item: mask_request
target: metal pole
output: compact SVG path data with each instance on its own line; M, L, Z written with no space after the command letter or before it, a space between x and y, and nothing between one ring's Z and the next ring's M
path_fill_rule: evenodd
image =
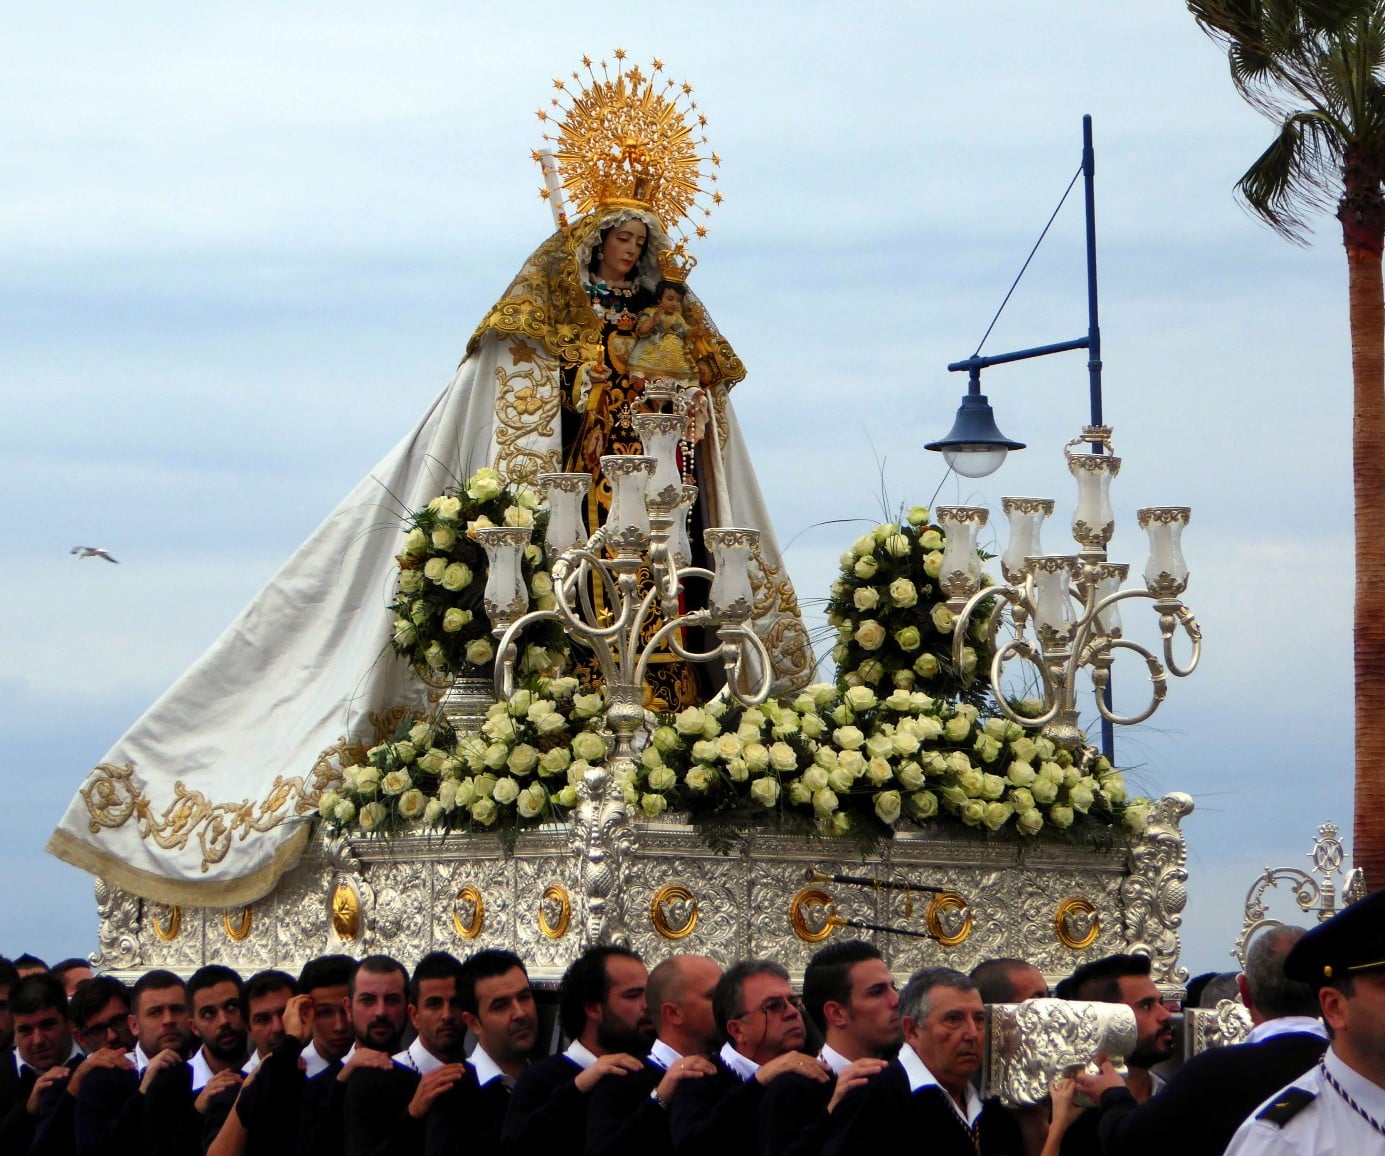
M1102 369L1098 307L1094 189L1095 164L1091 115L1083 116L1083 144L1082 163L1084 182L1086 249L1089 324L1087 341L1091 424L1095 426L1103 425L1102 388ZM1103 754L1114 766L1114 724L1104 716L1101 721L1101 745ZM1108 670L1108 681L1102 692L1107 712L1112 711L1112 687ZM1092 451L1100 454L1105 447L1093 442Z

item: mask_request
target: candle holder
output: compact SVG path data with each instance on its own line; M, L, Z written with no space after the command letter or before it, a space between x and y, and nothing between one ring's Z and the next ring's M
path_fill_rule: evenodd
M635 735L646 726L643 685L651 660L665 649L687 662L722 664L729 694L749 707L767 700L772 682L772 661L765 645L753 628L754 593L749 570L759 531L739 528L707 529L703 537L715 568L693 567L685 521L699 491L677 478L676 447L687 425L683 414L638 414L633 419L649 454L603 456L602 469L612 485L613 501L604 526L578 543L570 519L590 491L591 477L579 474L542 475L550 506L548 542L555 608L509 614L515 600L507 567L514 534L516 560L528 539L528 530L489 529L476 532L491 558L500 615L491 614L499 644L495 669L496 697L506 701L514 691L519 635L537 621L554 620L592 654L606 688L610 756L583 774L574 817L573 845L580 855L586 911L582 943L629 943L621 899L634 835L620 782L636 771ZM709 606L680 612L685 581L692 577L710 582ZM692 650L684 640L689 627L715 631L716 643L706 650ZM598 608L591 592L599 583L606 603Z
M1040 725L1052 740L1071 749L1084 744L1076 703L1078 674L1090 670L1098 713L1109 723L1129 726L1149 718L1166 697L1168 676L1185 677L1198 666L1202 633L1190 609L1180 600L1190 577L1179 540L1191 514L1188 507L1152 507L1139 510L1138 520L1149 536L1150 550L1142 588L1125 586L1130 566L1109 561L1105 551L1116 526L1109 485L1120 469L1120 459L1111 454L1111 428L1090 425L1063 450L1079 490L1072 528L1079 554L1038 554L1039 526L1054 511L1051 499L1003 498L1002 508L1010 520L1011 541L1001 557L1005 585L981 588L975 544L976 529L985 524L985 510L974 507L939 507L938 514L949 540L939 580L954 612L954 662L961 668L963 646L977 609L989 600L990 610L979 626L995 651L988 678L998 706L1007 717L1026 726ZM1118 715L1109 704L1107 690L1116 653L1129 650L1143 658L1150 685L1150 701L1134 715ZM1131 599L1150 599L1159 618L1161 655L1124 637L1119 604ZM1018 714L1000 686L1005 665L1012 660L1028 663L1036 672L1042 691L1038 713ZM1181 664L1174 654L1174 637L1181 632L1190 641L1190 658ZM1098 452L1077 455L1072 448L1084 442Z

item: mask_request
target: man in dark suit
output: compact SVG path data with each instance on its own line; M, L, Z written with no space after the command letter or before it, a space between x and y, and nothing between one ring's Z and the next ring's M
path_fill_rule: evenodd
M1237 986L1255 1025L1246 1044L1208 1050L1185 1063L1155 1097L1140 1105L1108 1063L1098 1076L1078 1075L1078 1087L1099 1105L1098 1131L1103 1152L1125 1156L1164 1156L1175 1149L1183 1156L1221 1156L1241 1122L1265 1099L1319 1062L1327 1046L1326 1032L1318 1016L1316 994L1308 984L1288 980L1283 965L1290 950L1306 932L1300 927L1279 927L1260 934L1252 942Z
M106 974L85 982L69 1000L69 1014L78 1042L89 1055L106 1047L128 1053L136 1046L135 1035L129 1024L130 992L127 986L117 978Z
M451 1156L463 1147L474 1156L492 1156L500 1150L501 1131L513 1088L528 1066L537 1036L537 1007L524 962L514 953L499 949L484 949L473 954L461 966L456 987L463 1025L477 1038L462 1079L438 1094L426 1116L426 1136L423 1150L427 1156Z
M353 1040L349 993L357 962L349 956L338 954L314 958L305 964L297 980L295 995L284 1004L282 1037L258 1063L254 1081L244 1085L218 1136L207 1148L209 1156L285 1156L299 1151L300 1117L312 1120L312 1113L303 1107L307 1081L328 1072L331 1080L340 1072Z
M136 1036L135 1050L126 1057L130 1065L91 1072L75 1098L75 1132L77 1148L81 1156L122 1156L142 1153L144 1094L161 1071L184 1063L191 1052L192 1034L184 981L170 971L159 969L143 974L131 990L130 1026Z
M228 967L213 964L197 969L185 986L197 1048L186 1064L173 1064L159 1071L144 1092L143 1127L143 1152L150 1156L201 1156L207 1114L218 1095L239 1087L247 1057L247 1036L242 1007L243 983L238 973Z
M9 1116L0 1128L0 1151L7 1152L21 1141L25 1125L32 1135L27 1151L33 1156L73 1156L76 1150L74 1125L76 1100L87 1077L100 1069L119 1070L132 1067L124 1052L104 1047L85 1057L73 1039L70 1009L64 1007L61 978L42 972L18 982L14 990L13 1008L16 1013L21 1082L39 1072L26 1102L22 1105L28 1117L22 1121ZM52 1058L66 1053L66 1062L54 1064Z
M0 1118L4 1115L19 1096L18 1071L13 1052L14 1034L13 1019L9 1003L11 990L19 980L18 972L10 960L0 955Z
M626 948L604 945L590 948L571 964L563 976L558 1018L564 1035L571 1041L566 1051L532 1064L517 1080L502 1129L502 1150L515 1156L560 1156L565 1153L580 1153L584 1147L588 1101L598 1082L640 1070L654 1035L646 1004L647 971L639 956Z
M758 1118L760 1156L818 1156L825 1141L832 1112L848 1092L882 1070L900 1047L899 990L877 947L861 939L826 944L813 955L805 969L803 987L804 1009L825 1039L817 1058L830 1070L833 1080L827 1084L799 1077L775 1080L766 1090Z
M650 1016L657 1035L643 1068L622 1078L601 1080L592 1095L587 1118L586 1156L672 1156L668 1110L681 1081L713 1075L717 1069L708 1057L715 1051L718 1039L713 1011L713 997L722 969L716 962L702 956L672 956L656 966L650 974L646 994Z
M902 993L899 1007L905 1043L885 1069L848 1095L834 1114L824 1151L830 1156L868 1156L913 1150L926 1137L929 1156L1021 1156L1022 1142L1017 1127L997 1101L982 1103L971 1081L980 1071L985 1039L983 1002L971 978L947 967L916 971Z
M463 1064L465 1032L458 986L461 964L450 952L432 952L418 962L410 982L409 1017L418 1035L408 1049L393 1054L391 1069L364 1069L355 1073L347 1083L344 1112L346 1156L382 1156L417 1153L424 1147L426 1120L438 1098L464 1079L466 1072Z
M294 992L294 978L283 971L268 969L256 973L246 981L243 991L244 1016L250 1049L250 1054L242 1069L247 1079L284 1038L284 1011ZM204 1152L209 1149L219 1134L238 1097L241 1086L239 1082L211 1096L203 1114L202 1129L202 1147Z
M750 1156L757 1150L758 1114L766 1088L778 1079L801 1079L826 1085L831 1077L825 1064L802 1051L807 1035L799 1001L782 966L771 960L752 960L735 963L718 982L712 1002L718 1034L726 1041L717 1055L715 1074L683 1081L678 1087L670 1110L670 1130L676 1156Z

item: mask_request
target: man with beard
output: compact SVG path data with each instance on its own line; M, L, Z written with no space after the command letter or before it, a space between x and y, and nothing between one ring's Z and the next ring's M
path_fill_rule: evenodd
M464 1145L473 1156L489 1156L499 1150L501 1130L514 1086L529 1064L537 1033L537 1008L525 966L519 956L501 949L486 949L472 954L461 967L457 988L463 1022L477 1041L469 1059L466 1076L436 1098L427 1116L425 1152L431 1156L450 1156Z
M157 1072L145 1092L144 1123L144 1151L169 1156L200 1156L205 1120L213 1101L223 1093L239 1087L246 1058L247 1035L242 1012L242 980L234 970L220 965L207 965L195 972L186 985L187 997L192 1010L192 1030L201 1044L187 1064L170 1065Z
M620 1077L640 1069L654 1035L646 1004L647 971L639 956L626 948L603 944L589 949L570 965L562 980L559 1009L560 1028L571 1043L563 1053L549 1057L528 1068L516 1083L503 1126L502 1146L516 1154L580 1153L584 1146L588 1098L601 1079Z
M1308 984L1289 980L1284 969L1287 955L1306 932L1298 927L1275 927L1256 936L1246 954L1245 973L1237 977L1240 993L1254 1025L1244 1045L1209 1049L1180 1066L1158 1096L1138 1105L1115 1070L1107 1063L1098 1076L1077 1075L1077 1088L1098 1104L1098 1129L1104 1151L1129 1156L1160 1156L1176 1148L1184 1156L1221 1156L1242 1121L1267 1097L1308 1070L1321 1059L1328 1042L1318 1011L1316 993Z
M243 1006L251 1054L241 1070L248 1079L261 1063L284 1038L284 1011L294 989L293 977L280 970L265 970L252 975L243 988ZM210 1098L203 1115L202 1132L202 1148L208 1149L220 1133L243 1085L238 1082Z
M372 955L362 960L353 973L348 989L348 1006L355 1042L343 1058L340 1070L327 1069L307 1082L300 1119L300 1150L313 1155L336 1156L345 1149L354 1152L356 1148L346 1146L345 1109L348 1084L360 1070L390 1071L394 1066L391 1056L399 1050L408 1017L408 973L401 963L386 955Z
M79 1156L136 1156L144 1151L143 1120L144 1096L160 1072L184 1064L191 1051L192 1035L185 984L175 973L160 969L145 973L132 987L129 1025L136 1039L134 1050L125 1057L129 1066L104 1068L92 1072L82 1084L76 1097L75 1124L76 1143Z
M1136 1046L1127 1058L1126 1087L1136 1102L1142 1104L1161 1089L1165 1082L1151 1069L1172 1054L1174 1039L1171 1023L1172 1015L1163 1005L1161 993L1150 977L1151 965L1149 957L1123 954L1115 954L1083 965L1060 985L1061 997L1071 1000L1126 1004L1134 1013L1137 1032ZM1082 1112L1068 1127L1061 1138L1061 1156L1101 1156L1097 1112L1088 1110Z
M970 977L948 968L928 968L914 973L901 995L899 1007L905 1043L884 1070L847 1095L834 1114L824 1151L830 1156L908 1151L926 1137L929 1156L1009 1156L1022 1151L1019 1130L997 1101L981 1102L972 1082L980 1070L985 1041L985 1020L981 997Z
M783 966L767 959L735 963L718 981L713 996L713 1013L719 1036L726 1041L718 1053L713 1074L680 1083L670 1106L670 1131L677 1156L698 1156L714 1152L722 1156L750 1156L757 1148L757 1115L767 1086L794 1071L806 1078L825 1085L832 1079L826 1064L801 1051L807 1036L800 1005Z
M826 945L813 955L805 969L803 987L805 1009L826 1040L818 1056L835 1078L828 1084L791 1072L783 1079L775 1080L766 1091L759 1115L759 1151L766 1155L814 1156L821 1152L832 1113L846 1094L880 1071L900 1046L899 994L892 975L876 947L860 939Z
M669 957L650 972L645 998L656 1035L644 1068L621 1078L600 1081L590 1100L587 1123L586 1156L670 1156L673 1150L667 1110L681 1081L714 1075L717 1069L708 1057L714 1052L718 1041L712 1001L722 969L711 959L693 955Z
M425 1140L425 1121L436 1100L464 1078L464 1027L457 985L461 963L448 952L434 952L424 957L416 967L410 985L408 1014L418 1035L409 1048L394 1055L390 1070L363 1069L354 1073L347 1084L344 1109L346 1156L393 1152L416 1153Z

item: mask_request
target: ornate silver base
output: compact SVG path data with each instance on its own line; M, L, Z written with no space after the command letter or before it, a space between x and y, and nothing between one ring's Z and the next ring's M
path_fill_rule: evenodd
M986 957L1026 958L1053 980L1088 960L1121 950L1150 955L1155 979L1168 990L1180 989L1188 974L1178 966L1180 916L1186 901L1186 850L1179 822L1194 808L1186 794L1160 799L1146 834L1130 848L1103 852L1048 842L1026 847L913 832L901 833L864 862L842 842L753 832L732 856L717 855L683 822L636 823L624 886L605 900L649 964L675 953L703 953L726 963L742 957L771 957L799 974L818 945L832 937L863 935L875 940L898 975L938 963L967 970ZM410 965L430 950L445 949L462 956L485 946L518 951L536 979L556 979L583 947L587 903L568 825L523 833L511 858L495 835L318 841L272 893L247 909L172 908L97 884L101 949L92 963L120 974L162 966L186 972L212 960L249 972L272 965L294 971L317 954L389 952ZM874 879L876 886L804 879L813 871ZM856 930L853 922L927 933L926 938ZM890 889L890 882L945 887L940 896Z

